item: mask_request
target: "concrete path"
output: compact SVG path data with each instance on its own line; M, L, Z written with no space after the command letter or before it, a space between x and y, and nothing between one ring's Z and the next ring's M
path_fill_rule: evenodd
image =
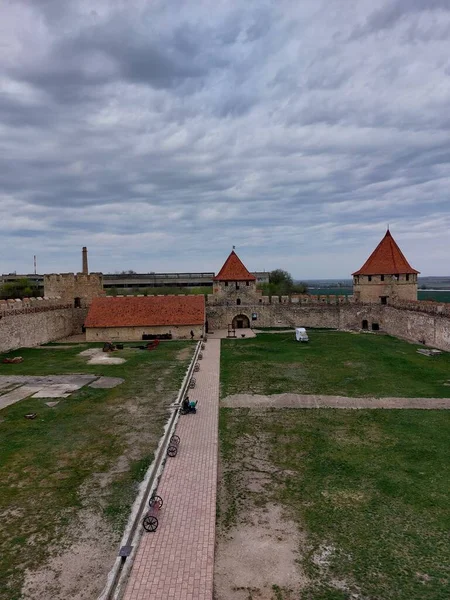
M123 600L212 600L213 582L218 444L218 421L220 354L220 340L208 337L199 372L195 373L196 387L189 392L190 398L198 401L198 413L180 416L176 432L181 438L179 452L175 458L168 458L157 493L163 498L164 504L158 516L159 524L156 533L143 533L125 592Z
M72 375L28 376L0 376L0 410L31 396L36 399L43 398L67 398L73 392L80 389L86 385L95 388L101 388L110 389L124 382L122 378L100 377L97 375L74 374Z
M450 398L397 398L393 397L377 398L354 398L338 396L314 395L304 395L289 393L265 396L261 395L241 394L231 395L221 400L221 406L233 408L325 408L360 409L450 409Z

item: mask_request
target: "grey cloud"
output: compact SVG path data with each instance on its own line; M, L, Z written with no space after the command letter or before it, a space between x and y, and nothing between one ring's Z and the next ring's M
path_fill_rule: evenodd
M26 45L19 34L8 41L11 55L0 59L6 93L0 94L0 187L6 250L0 270L11 271L29 263L27 233L45 271L78 268L77 246L88 245L95 268L106 270L135 269L217 269L234 242L251 269L285 267L297 277L346 276L366 258L357 249L379 241L386 223L414 248L414 242L434 232L428 242L436 251L449 239L443 223L448 223L449 125L448 45L442 35L447 23L419 28L422 12L418 3L395 3L374 11L372 2L361 3L358 15L369 31L383 30L383 42L367 34L348 40L348 32L358 30L355 13L344 0L334 12L310 0L303 3L251 1L247 3L218 2L210 12L202 6L178 1L146 3L132 0L126 5L99 1L92 15L86 2L29 2L20 9L42 15L39 31L31 31ZM436 268L418 251L407 257L424 272ZM7 30L20 30L20 10L12 17L0 9L0 18L13 19ZM405 23L401 30L390 25Z
M380 31L392 28L402 19L412 14L432 11L437 10L450 11L450 6L448 0L390 0L381 8L377 9L370 14L363 26L356 28L352 36L354 38Z

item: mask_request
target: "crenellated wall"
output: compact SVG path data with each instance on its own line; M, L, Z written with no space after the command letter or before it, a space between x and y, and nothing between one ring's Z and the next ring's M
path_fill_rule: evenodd
M297 326L334 328L344 330L377 330L416 343L423 343L450 352L450 305L427 302L398 302L394 305L382 305L364 304L338 298L333 301L328 300L329 297L309 297L308 301L302 300L298 302L281 297L266 303L264 299L258 304L235 305L229 304L221 305L207 304L208 330L226 329L238 315L247 317L252 328L265 327L293 327Z
M64 303L61 298L26 298L22 300L0 301L0 352L5 352L26 346L35 346L62 338L75 333L80 333L88 310L84 308L74 308L72 303Z
M253 328L264 327L325 327L347 330L374 329L378 328L382 332L417 343L424 343L450 352L450 304L440 304L432 302L414 302L398 301L393 305L365 304L355 302L353 298L342 296L303 296L258 297L256 302L236 304L230 298L221 304L211 303L208 296L206 308L209 330L226 329L238 315L245 315ZM62 298L29 298L31 299L0 301L0 353L26 346L33 346L56 340L81 331L87 312L87 308L74 308L73 303ZM186 331L179 331L179 335L185 335ZM117 339L122 338L119 331Z
M88 274L80 273L76 274L72 273L64 273L62 274L54 274L44 275L44 290L45 296L50 298L57 297L61 298L65 302L70 303L75 306L75 299L78 299L77 303L81 306L89 306L94 298L104 294L103 287L103 275L100 273L94 273Z

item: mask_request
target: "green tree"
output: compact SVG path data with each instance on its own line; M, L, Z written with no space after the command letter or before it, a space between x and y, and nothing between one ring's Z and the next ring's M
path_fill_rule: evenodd
M5 283L0 289L0 297L3 299L14 299L28 297L39 296L39 288L27 279L27 278L23 278L13 282Z
M262 284L260 287L265 295L274 296L297 294L304 294L308 293L308 288L306 284L301 282L299 283L294 283L292 275L286 271L281 269L277 269L269 273L269 284Z

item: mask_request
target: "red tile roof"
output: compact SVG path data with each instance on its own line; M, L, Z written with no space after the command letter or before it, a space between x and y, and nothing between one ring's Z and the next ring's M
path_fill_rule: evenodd
M102 297L94 298L89 310L85 324L86 328L155 326L202 325L205 321L205 300L203 295L166 295L168 296L126 297Z
M233 250L228 257L218 274L213 279L216 281L256 281L256 277L250 273Z
M352 275L354 275L409 274L418 274L419 272L411 267L388 229L384 237L362 267Z

